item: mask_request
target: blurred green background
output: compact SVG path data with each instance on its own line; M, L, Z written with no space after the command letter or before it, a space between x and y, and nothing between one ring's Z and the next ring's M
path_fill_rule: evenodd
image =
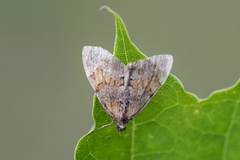
M73 159L75 146L80 138L89 131L93 123L91 112L92 108L92 98L94 93L85 75L82 63L81 52L84 45L100 46L112 52L115 36L114 16L106 10L99 11L100 6L108 5L122 17L128 30L131 39L142 52L149 56L160 54L172 54L174 58L172 73L180 79L187 91L194 93L201 98L207 98L212 91L232 86L240 77L240 15L240 0L230 1L216 0L210 1L206 0L198 1L183 0L179 1L144 1L140 0L130 1L109 1L53 0L49 1L43 0L14 0L10 1L2 0L0 6L0 120L0 159L39 160L50 160L55 159L60 160Z

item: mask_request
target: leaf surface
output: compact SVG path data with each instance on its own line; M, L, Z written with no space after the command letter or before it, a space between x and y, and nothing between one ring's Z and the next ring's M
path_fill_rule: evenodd
M127 160L125 159L137 160L180 159L207 159L212 160L225 159L240 159L240 109L240 80L232 87L227 89L216 91L208 98L204 100L200 100L193 94L184 91L182 84L175 76L170 74L165 83L148 104L143 111L136 116L129 124L126 130L120 134L114 125L94 131L93 130L107 124L111 123L111 120L95 95L94 97L93 112L94 125L91 131L80 139L76 147L75 154L75 160L83 160L97 159L101 160L110 159ZM115 15L116 29L116 37L114 51L114 55L126 64L143 58L146 58L130 40L125 26L121 18L109 8L106 8Z

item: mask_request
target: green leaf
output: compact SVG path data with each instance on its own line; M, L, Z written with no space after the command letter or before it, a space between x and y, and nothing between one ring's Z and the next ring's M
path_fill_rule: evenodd
M138 114L129 124L126 130L120 134L114 125L94 131L93 130L112 122L95 95L94 98L93 113L94 125L91 131L80 139L76 147L75 154L75 160L81 160L98 159L103 160L110 159L127 160L125 159L137 160L180 159L207 159L211 160L216 159L240 159L240 109L240 79L234 86L230 88L214 92L210 97L204 100L200 100L193 94L185 92L181 83L175 76L170 75L163 86L152 99L141 113ZM114 14L116 21L116 41L114 51L114 55L126 64L131 61L135 61L145 57L130 40L123 22L117 14L108 8Z
M113 55L119 59L126 65L130 62L133 62L140 59L147 58L147 56L142 53L141 52L131 41L124 23L119 15L106 6L102 6L100 9L106 8L109 12L113 13L115 17L116 31L116 36L114 49L114 53Z

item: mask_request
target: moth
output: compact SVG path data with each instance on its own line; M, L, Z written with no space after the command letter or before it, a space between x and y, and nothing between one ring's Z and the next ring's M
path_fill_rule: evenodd
M148 58L128 63L126 67L118 58L114 57L111 53L104 49L100 47L88 46L83 47L82 55L83 63L86 75L100 102L112 119L112 123L117 122L116 126L117 130L122 131L126 129L126 125L139 113L142 111L150 100L161 87L164 83L167 78L172 67L173 59L172 55L158 55Z

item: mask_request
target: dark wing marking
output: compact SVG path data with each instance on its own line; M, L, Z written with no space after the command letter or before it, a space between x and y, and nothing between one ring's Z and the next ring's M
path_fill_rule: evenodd
M142 59L132 63L133 67L132 71L130 75L129 86L130 95L129 100L129 104L127 108L127 112L126 115L128 119L131 119L137 115L146 105L149 101L161 87L164 83L168 76L172 67L173 57L170 55L156 55L158 56L154 56L147 59Z
M83 48L82 55L84 68L89 81L91 85L95 91L99 100L105 109L110 115L116 119L118 119L119 115L119 110L121 98L121 92L123 91L124 85L124 69L125 65L118 59L106 50L100 47L86 46Z

